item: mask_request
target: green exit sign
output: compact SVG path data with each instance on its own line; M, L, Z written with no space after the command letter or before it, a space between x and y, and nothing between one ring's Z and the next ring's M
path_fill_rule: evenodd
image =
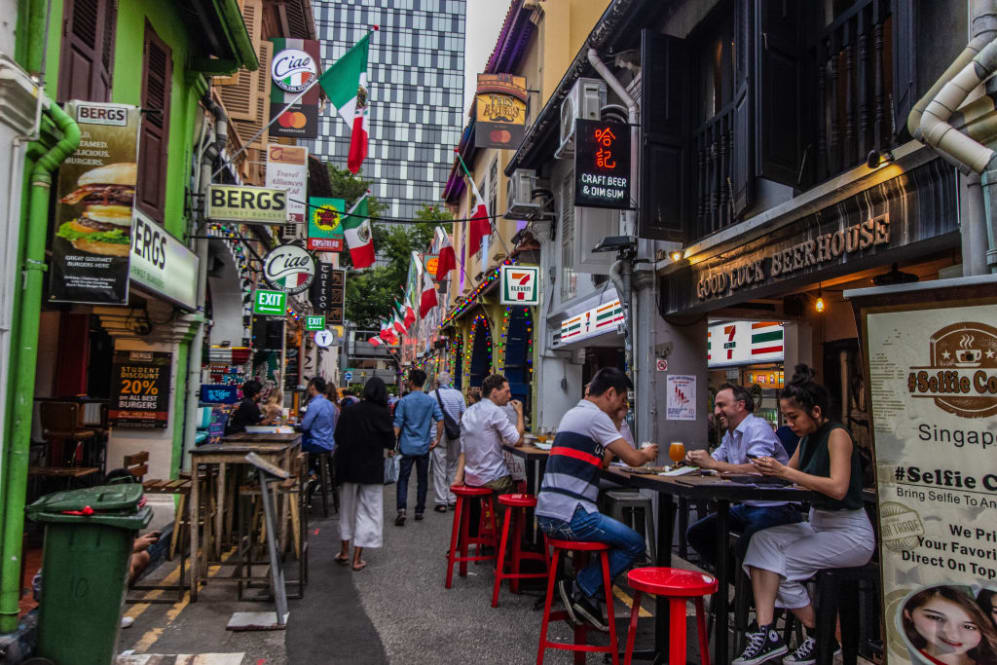
M286 293L278 291L257 290L254 295L253 313L258 315L281 316L285 315L286 311Z
M305 317L305 331L317 331L325 329L326 325L326 319L325 315L309 315Z

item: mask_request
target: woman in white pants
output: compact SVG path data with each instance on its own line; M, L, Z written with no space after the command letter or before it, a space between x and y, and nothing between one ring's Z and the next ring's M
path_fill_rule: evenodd
M751 578L759 631L747 634L748 644L743 654L732 665L756 665L787 653L788 649L773 626L775 605L789 609L797 616L805 628L807 636L803 643L782 661L786 665L808 665L816 662L814 637L815 613L804 583L822 569L861 566L870 561L875 545L875 535L863 505L860 457L846 428L827 419L830 398L826 389L813 381L812 369L800 364L792 380L780 394L780 407L787 424L801 440L792 458L784 466L770 456L751 461L762 474L777 476L818 493L812 504L809 522L777 526L754 533L742 564Z
M345 565L350 563L349 551L351 540L354 546L352 565L354 571L361 571L367 564L362 558L363 548L382 546L384 465L384 450L394 450L395 440L391 415L387 403L387 390L383 381L375 376L364 387L363 400L344 408L337 423L334 437L337 443L335 454L335 468L340 490L340 521L341 551L335 558L336 562Z

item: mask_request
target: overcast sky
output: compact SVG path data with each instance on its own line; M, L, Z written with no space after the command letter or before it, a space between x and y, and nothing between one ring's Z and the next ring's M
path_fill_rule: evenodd
M467 10L464 70L465 71L464 104L465 115L472 101L476 86L476 75L483 70L493 49L511 0L467 0Z

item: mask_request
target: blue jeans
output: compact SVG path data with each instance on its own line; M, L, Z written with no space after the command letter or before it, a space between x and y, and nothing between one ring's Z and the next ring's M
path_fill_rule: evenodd
M752 535L758 531L771 527L799 522L803 519L800 511L791 505L771 506L762 507L743 504L736 504L729 509L729 531L742 533L735 551L738 559L743 559ZM689 526L686 533L688 544L692 546L705 562L715 568L718 557L716 514L710 514Z
M418 456L402 455L401 457L397 487L396 505L399 512L407 509L407 500L408 484L413 464L417 467L417 501L415 513L420 514L424 512L425 508L428 486L429 453Z
M557 539L604 542L610 545L609 558L610 577L613 579L645 554L645 546L643 537L633 529L618 521L598 512L586 513L582 507L578 505L570 522L538 515L537 520L540 527L547 535ZM595 598L602 588L602 572L600 558L595 558L588 566L577 574L576 583L580 590L588 597Z

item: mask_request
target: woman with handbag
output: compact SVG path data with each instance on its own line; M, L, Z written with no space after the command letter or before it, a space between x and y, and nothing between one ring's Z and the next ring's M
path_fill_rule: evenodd
M340 415L334 436L336 442L335 471L341 494L340 522L341 550L334 560L343 565L350 564L349 549L352 540L354 546L352 566L354 571L362 570L367 564L362 558L363 549L369 547L381 547L383 519L383 487L385 480L385 450L393 450L395 446L393 423L387 403L387 390L383 381L375 376L366 383L361 402L344 407Z

